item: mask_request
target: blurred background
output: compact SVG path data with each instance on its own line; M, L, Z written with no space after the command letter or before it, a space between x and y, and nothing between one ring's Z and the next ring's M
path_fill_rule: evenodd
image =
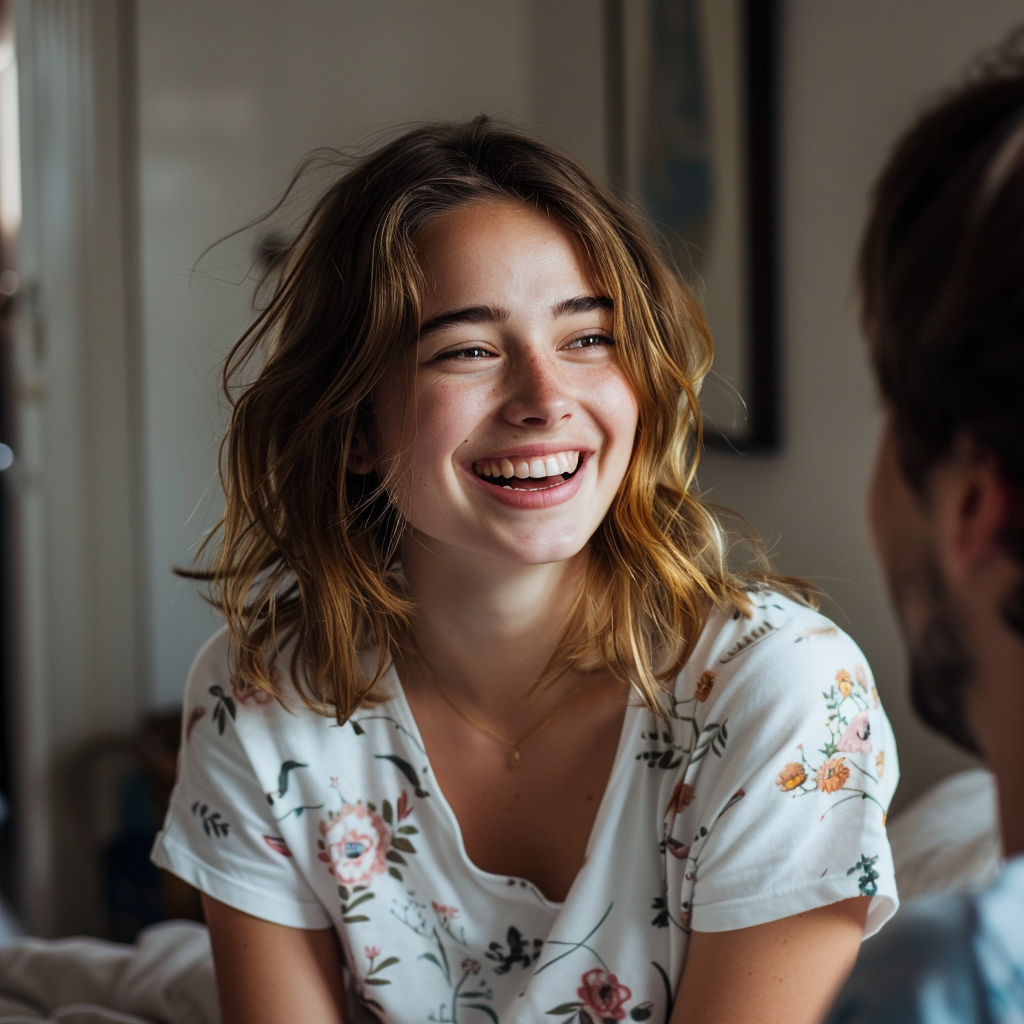
M284 218L230 239L194 266L205 248L270 207L304 154L320 145L360 151L410 121L491 114L520 124L573 153L607 183L636 193L635 77L646 67L634 44L645 0L21 0L0 4L0 650L0 890L27 930L46 937L80 931L130 939L140 926L167 913L191 913L188 894L164 888L145 858L173 772L176 711L192 657L218 623L191 585L171 576L218 517L217 447L227 415L218 391L218 364L250 318L252 260L293 224ZM762 167L770 223L773 437L763 444L715 444L703 457L699 483L713 500L743 513L769 540L781 570L813 579L829 594L825 608L864 648L897 731L903 770L897 807L967 761L913 722L905 693L903 657L863 524L864 491L878 426L878 412L857 327L853 263L872 182L898 132L985 48L998 43L1024 15L1020 0L753 0L742 9L768 12L758 50L769 58L770 167ZM679 1L692 17L718 18L731 0ZM720 74L713 46L699 74Z

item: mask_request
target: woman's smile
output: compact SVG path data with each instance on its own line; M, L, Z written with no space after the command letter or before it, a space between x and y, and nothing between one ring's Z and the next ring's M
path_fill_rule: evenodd
M635 394L618 361L612 330L612 301L594 287L572 237L556 222L520 204L476 202L441 214L420 234L418 248L426 282L418 342L405 372L399 367L374 397L378 437L375 462L383 467L389 493L418 535L485 556L525 564L549 563L573 557L583 549L609 509L629 465L638 416Z

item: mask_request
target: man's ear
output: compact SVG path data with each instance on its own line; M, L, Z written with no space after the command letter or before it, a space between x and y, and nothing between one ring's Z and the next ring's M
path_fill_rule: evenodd
M365 475L373 471L375 467L369 448L364 430L357 430L352 439L346 466L348 471L358 475Z
M994 558L1006 558L1002 539L1012 511L1012 493L998 463L992 456L971 453L954 460L953 464L937 471L934 483L933 499L939 507L941 540L946 567L951 577L966 578L986 568Z

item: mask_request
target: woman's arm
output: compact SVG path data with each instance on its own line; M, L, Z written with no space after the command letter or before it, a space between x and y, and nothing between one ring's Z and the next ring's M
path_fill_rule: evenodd
M203 905L211 937L223 1024L280 1024L285 1021L300 1021L304 1024L344 1024L342 1007L344 1002L341 951L333 928L309 930L275 924L239 911L204 894Z
M671 1020L672 1024L820 1024L857 958L870 898L857 897L758 926L726 932L692 932L681 984Z

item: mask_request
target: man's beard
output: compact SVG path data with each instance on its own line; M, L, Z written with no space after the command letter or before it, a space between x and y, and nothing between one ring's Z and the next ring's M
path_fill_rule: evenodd
M968 647L963 639L959 618L934 556L930 555L919 572L914 572L915 581L924 593L920 595L927 603L927 615L924 627L918 636L911 636L904 623L910 654L910 685L913 708L924 722L959 747L973 754L982 754L968 720L967 697L975 670ZM900 601L905 600L912 586L907 579L900 580L897 575L894 585Z

